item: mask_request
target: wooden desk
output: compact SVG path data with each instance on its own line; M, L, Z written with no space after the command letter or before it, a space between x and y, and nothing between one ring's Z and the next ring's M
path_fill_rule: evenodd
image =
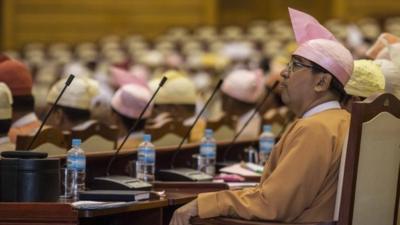
M79 220L78 211L73 209L71 205L66 203L0 203L0 224L4 225L7 224L52 224L69 225L78 224Z
M160 200L140 202L136 204L128 206L109 209L91 210L78 210L72 207L71 203L0 203L0 224L38 224L36 225L51 224L71 225L80 224L148 224L161 225L163 220L163 207L168 207L168 200L164 199Z
M135 224L142 225L140 224L159 225L163 225L163 208L168 206L168 199L160 199L162 200L157 200L141 202L130 206L99 210L79 210L79 224L93 224L100 225L117 224L121 225L126 224Z
M228 189L228 186L224 183L213 183L209 182L205 183L175 182L154 182L154 190L159 191L163 190L167 193L164 199L139 202L133 205L109 209L91 210L78 210L72 207L71 203L63 203L59 202L49 203L0 203L0 225L19 224L45 225L54 224L66 225L87 224L122 224L148 224L155 225L168 224L175 209L197 197L198 193Z
M168 224L174 210L178 207L196 198L198 193L228 189L221 184L216 184L221 186L203 185L191 187L180 184L178 186L170 184L159 184L155 183L155 190L166 190L167 195L165 199L153 201L143 202L127 207L101 210L76 210L68 203L0 203L0 225L31 224L37 225L56 224L64 225L81 224L164 224ZM90 188L90 181L97 176L104 176L107 163L113 155L114 151L99 153L87 153L87 183ZM115 161L111 173L128 175L126 168L130 161L136 159L136 149L131 150L124 150ZM175 166L191 166L192 154L198 153L199 148L198 144L186 144L181 150L177 157ZM176 146L156 148L157 154L156 164L157 168L169 168L172 156L176 150ZM233 147L228 159L240 159L242 150L251 144L256 143L254 139L245 141L238 141ZM229 141L222 143L218 143L218 161L222 161L222 157L226 149L229 145ZM60 156L62 165L65 164L65 156Z

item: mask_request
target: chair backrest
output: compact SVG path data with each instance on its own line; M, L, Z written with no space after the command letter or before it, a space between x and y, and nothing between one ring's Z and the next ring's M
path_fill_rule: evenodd
M262 120L263 120L262 124L270 124L272 127L272 132L276 137L280 138L280 137L288 125L295 119L295 115L285 106L283 106L279 108L274 108L267 111L263 116Z
M94 152L109 151L117 148L118 134L118 130L117 126L113 125L107 125L103 123L96 121L92 121L86 125L88 126L81 126L71 129L71 138L78 138L82 140L81 148L86 152Z
M236 122L232 117L228 115L225 115L220 117L220 119L213 121L207 121L207 128L212 129L214 132L214 139L218 141L223 141L230 140L234 137L236 130L235 132L236 126Z
M46 127L39 133L37 138L31 147L30 151L34 151L45 152L50 156L57 155L62 155L66 153L68 146L66 139L70 136L69 132L63 132L57 128L53 127ZM18 135L16 141L16 150L26 150L33 139L35 134L30 134L28 135Z
M345 161L343 177L343 186L341 192L339 215L338 225L399 225L399 206L400 184L400 102L397 98L390 94L386 93L371 97L362 102L355 102L352 106L352 114L347 146L347 151L343 152Z
M173 120L173 119L168 118L168 119L154 126L148 127L145 128L145 132L146 134L150 134L152 137L152 143L156 146L167 146L178 145L187 131L188 127L184 126L183 126L182 122Z

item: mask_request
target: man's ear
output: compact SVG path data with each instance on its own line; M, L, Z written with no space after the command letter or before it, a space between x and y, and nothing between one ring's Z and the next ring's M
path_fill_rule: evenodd
M326 73L325 73L315 76L317 77L316 82L314 86L314 90L317 92L321 92L326 91L328 90L332 81L332 76Z

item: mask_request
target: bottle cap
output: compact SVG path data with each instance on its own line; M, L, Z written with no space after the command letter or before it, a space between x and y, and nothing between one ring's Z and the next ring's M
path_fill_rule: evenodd
M81 143L81 139L72 139L72 146L75 147L80 147Z
M212 137L213 135L213 130L211 129L205 129L205 136L208 137Z
M272 130L272 126L270 125L264 125L263 128L263 132L270 132Z
M144 134L143 139L144 142L151 142L151 135L149 134Z

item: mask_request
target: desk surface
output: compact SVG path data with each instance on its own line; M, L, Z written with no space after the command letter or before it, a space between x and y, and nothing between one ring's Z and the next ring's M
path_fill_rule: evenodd
M84 210L80 209L78 210L80 219L81 218L89 218L93 217L111 215L121 213L133 212L138 211L150 209L161 208L168 206L168 200L166 199L161 199L159 200L155 200L139 202L133 203L132 205L113 208L104 209L88 210Z
M34 224L38 225L53 224L63 225L82 224L167 224L169 217L165 211L173 211L173 209L196 198L198 193L222 190L229 188L219 184L215 184L209 185L203 184L192 187L182 184L175 185L163 183L154 185L154 190L158 191L163 190L167 191L164 199L141 202L133 205L116 208L100 210L78 210L72 207L71 203L62 203L58 202L50 203L0 203L0 225L5 224ZM90 182L93 177L105 175L105 166L115 152L111 151L106 153L91 153L87 154L87 181ZM132 150L130 151L122 151L120 155L116 160L111 174L127 174L126 167L130 162L136 158L136 152ZM187 166L186 163L191 161L193 154L198 152L198 145L194 144L190 144L183 147L177 158L177 166ZM169 168L171 159L176 147L158 148L157 155L158 168ZM243 147L255 142L251 140L236 142L231 155L235 158ZM227 143L219 143L217 156L221 162L224 151L231 144ZM65 156L61 157L62 163L65 163Z
M106 224L118 221L118 224L161 224L168 219L163 214L163 209L170 207L174 208L186 203L196 198L198 193L228 189L228 186L224 183L213 183L209 182L205 183L175 182L154 182L154 190L159 191L164 190L167 195L159 200L152 200L135 203L131 205L113 208L90 210L79 210L72 207L71 203L66 202L38 203L40 202L17 203L6 202L0 203L0 224L69 224Z

